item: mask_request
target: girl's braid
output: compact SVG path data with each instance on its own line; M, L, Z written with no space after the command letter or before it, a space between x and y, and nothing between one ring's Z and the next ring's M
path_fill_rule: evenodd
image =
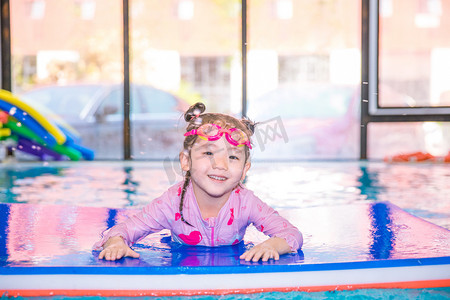
M181 219L183 222L190 226L192 226L191 224L184 219L183 212L183 204L186 191L190 181L190 173L191 172L187 171L185 176L185 180L183 186L181 194L180 204L179 208Z

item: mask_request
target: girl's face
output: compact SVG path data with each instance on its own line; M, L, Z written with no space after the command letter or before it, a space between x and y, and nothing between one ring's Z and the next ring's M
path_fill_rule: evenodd
M206 141L198 137L190 152L190 158L184 151L180 155L180 160L183 171L190 171L192 184L197 198L201 197L218 198L227 199L232 191L245 177L246 173L250 167L250 162L245 162L245 147L232 146L223 135L219 140L213 141Z

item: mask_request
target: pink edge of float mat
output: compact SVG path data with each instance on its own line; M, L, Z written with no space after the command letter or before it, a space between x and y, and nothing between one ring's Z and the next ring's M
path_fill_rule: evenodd
M305 242L301 251L283 256L277 261L252 263L240 260L239 255L262 237L254 227L248 230L243 242L233 246L209 248L205 247L182 246L171 241L169 231L151 235L133 245L135 250L142 256L138 259L126 258L114 262L97 259L98 252L90 250L101 232L135 213L137 209L116 209L54 205L14 204L0 204L0 294L11 296L169 296L216 295L270 292L348 290L374 288L433 288L450 286L450 231L413 216L389 202L367 202L363 203L278 211L303 231Z

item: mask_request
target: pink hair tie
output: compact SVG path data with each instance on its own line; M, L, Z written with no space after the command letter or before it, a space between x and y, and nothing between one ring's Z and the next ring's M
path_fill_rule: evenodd
M191 117L190 121L192 121L192 120L197 118L201 115L199 114L201 113L197 114Z

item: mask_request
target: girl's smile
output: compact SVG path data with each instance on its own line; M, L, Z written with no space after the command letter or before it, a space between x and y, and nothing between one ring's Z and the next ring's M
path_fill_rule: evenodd
M227 178L222 176L210 175L208 175L208 177L214 180L220 181L224 181L228 179Z

